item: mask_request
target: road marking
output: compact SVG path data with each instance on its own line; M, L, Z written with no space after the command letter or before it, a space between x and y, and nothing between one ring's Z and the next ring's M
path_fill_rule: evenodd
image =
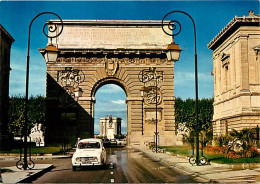
M110 163L110 168L113 169L113 163Z
M114 179L111 179L111 183L114 183Z
M113 173L114 172L109 173L112 175Z

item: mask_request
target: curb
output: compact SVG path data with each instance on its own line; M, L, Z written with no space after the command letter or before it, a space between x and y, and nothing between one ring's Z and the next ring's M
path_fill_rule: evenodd
M31 182L36 179L40 176L54 168L54 165L52 164L39 164L38 166L33 169L23 170L24 169L20 170L18 169L14 166L10 167L4 167L4 169L7 169L11 171L9 172L5 172L1 174L2 182L0 183L27 183Z
M30 157L34 160L38 160L49 159L61 159L68 158L72 158L72 155L64 155L60 156L34 156ZM4 156L0 155L0 160L19 160L20 158L20 156Z
M41 176L47 172L52 170L54 167L52 164L51 166L50 166L39 171L25 178L21 179L20 180L15 182L16 183L30 183L31 181L36 179Z

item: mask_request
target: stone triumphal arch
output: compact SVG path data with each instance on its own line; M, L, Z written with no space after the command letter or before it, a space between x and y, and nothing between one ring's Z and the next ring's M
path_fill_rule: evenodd
M117 84L126 92L127 116L127 132L128 144L133 144L142 145L154 141L156 110L155 91L154 93L155 80L145 83L140 80L140 76L143 70L147 71L151 67L156 67L157 83L157 110L159 139L161 145L165 145L174 144L175 140L174 91L174 63L167 60L166 53L167 45L171 43L171 37L164 34L161 28L161 21L133 21L109 20L105 21L87 20L65 20L63 23L63 33L58 37L53 39L49 39L48 43L57 46L59 53L58 59L54 62L46 60L47 68L47 87L46 91L47 101L47 112L46 142L75 141L76 137L89 137L94 135L94 116L95 94L100 87L106 84ZM145 85L150 91L144 96L141 95L141 88ZM40 49L41 54L45 54L45 49ZM53 21L59 25L58 29L61 29L59 22ZM146 77L153 77L148 72ZM79 95L82 90L82 95Z

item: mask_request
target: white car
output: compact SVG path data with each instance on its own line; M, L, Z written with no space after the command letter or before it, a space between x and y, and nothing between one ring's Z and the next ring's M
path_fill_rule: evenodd
M106 161L106 151L103 145L103 141L101 139L97 139L92 138L88 139L83 139L78 142L76 146L76 150L72 158L72 165L73 171L75 171L77 167L88 166L105 165Z
M127 144L127 143L126 139L121 139L117 140L117 145L120 146L126 146Z

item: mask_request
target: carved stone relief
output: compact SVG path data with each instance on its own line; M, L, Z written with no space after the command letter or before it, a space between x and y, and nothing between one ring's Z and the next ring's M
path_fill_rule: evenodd
M115 75L119 67L119 65L118 61L113 58L111 59L107 59L105 56L105 67L106 73L110 76Z
M64 105L72 105L75 98L76 98L75 94L76 88L79 88L79 84L83 82L85 79L85 74L80 70L74 69L70 67L66 67L65 70L62 70L58 71L57 80L60 84L66 93L62 92L59 96L60 103Z
M155 105L156 103L156 88L155 86L151 86L151 88L150 86L146 96L144 96L144 101L146 105ZM162 94L160 89L158 87L157 90L157 105L161 104L162 98Z
M114 61L119 63L120 64L143 64L164 63L168 62L167 57L166 59L154 58L109 58L112 59ZM94 57L90 58L82 57L70 57L66 58L64 57L60 57L57 59L57 63L91 63L95 64L104 63L109 59L106 58L100 58Z
M155 123L156 121L156 111L154 110L146 110L145 113L145 121L149 123ZM160 122L162 118L161 119L162 115L160 108L157 112L157 121Z
M61 86L73 86L75 89L81 83L85 80L85 74L80 70L74 69L70 67L66 67L65 70L62 70L58 71L58 76L57 81L60 82Z

